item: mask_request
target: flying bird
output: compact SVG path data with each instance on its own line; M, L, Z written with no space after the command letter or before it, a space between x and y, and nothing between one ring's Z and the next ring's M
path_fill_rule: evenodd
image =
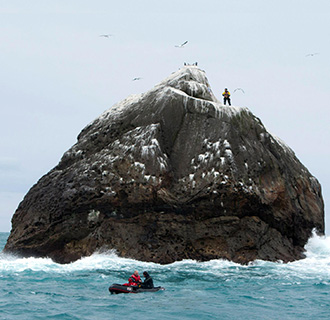
M111 34L103 34L99 36L102 37L108 38L114 36Z
M308 54L304 57L313 56L318 54L320 53L311 53L309 54Z
M241 88L237 88L232 92L234 93L239 90L240 91L242 91L245 95L245 91Z
M175 47L179 48L183 48L188 42L189 41L185 41L185 42L179 45L175 45Z
M139 77L136 77L131 80L134 81L141 80L143 78Z

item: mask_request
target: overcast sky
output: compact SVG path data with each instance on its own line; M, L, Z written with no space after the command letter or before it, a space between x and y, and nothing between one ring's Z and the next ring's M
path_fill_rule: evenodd
M0 138L0 231L11 231L10 220L19 203L32 185L58 163L63 153L75 143L77 135L86 125L115 103L134 93L145 92L186 63L197 63L205 71L214 93L220 99L224 86L233 92L236 87L244 88L245 94L239 91L232 95L232 105L248 107L263 123L270 132L283 140L293 149L300 160L321 183L327 212L330 204L330 127L330 40L330 5L328 0L279 0L275 1L253 0L203 0L168 0L164 1L146 0L133 1L91 0L29 0L0 0ZM187 40L187 45L183 48L174 47ZM326 232L330 232L330 216L327 221ZM103 34L113 34L108 38L99 36ZM131 81L136 77L142 77L140 81ZM305 55L319 53L310 57Z

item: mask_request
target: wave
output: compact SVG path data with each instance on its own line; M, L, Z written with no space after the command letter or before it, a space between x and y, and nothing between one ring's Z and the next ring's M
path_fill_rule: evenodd
M0 275L4 273L18 273L27 271L34 272L57 273L72 273L86 271L96 271L104 273L110 272L131 273L133 269L139 269L149 270L153 272L162 273L174 272L182 274L197 274L205 276L222 276L232 274L237 274L241 271L246 271L245 274L256 275L261 272L262 276L266 275L285 277L292 275L298 275L302 278L315 278L315 276L330 278L330 237L313 235L309 240L305 247L306 258L298 261L288 263L257 260L245 266L225 260L213 260L205 262L198 262L194 260L183 260L166 265L162 265L155 263L138 261L133 259L118 257L114 250L104 253L97 253L69 264L63 265L55 263L49 258L19 258L11 255L0 253Z

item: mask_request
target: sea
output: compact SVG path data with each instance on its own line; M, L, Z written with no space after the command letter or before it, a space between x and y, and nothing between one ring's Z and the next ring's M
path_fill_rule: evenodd
M94 319L255 319L330 319L330 238L313 235L306 246L306 258L292 263L255 261L246 266L223 260L215 260L204 262L185 260L166 265L145 262L119 257L113 252L92 255L70 264L60 265L47 258L22 258L0 253L0 319L62 319ZM155 285L165 287L164 291L129 294L109 294L108 287L113 283L125 283L134 270L138 270L140 274L147 270L152 277ZM0 246L1 252L10 233L0 233Z

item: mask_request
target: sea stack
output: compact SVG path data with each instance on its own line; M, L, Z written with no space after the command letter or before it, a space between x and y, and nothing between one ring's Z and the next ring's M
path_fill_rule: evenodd
M131 96L112 107L83 129L79 135L77 143L66 152L57 166L44 176L32 187L18 207L12 219L12 229L4 251L26 256L50 257L58 263L68 263L95 252L115 249L119 256L165 264L184 259L195 259L201 261L220 258L242 263L258 259L287 262L303 258L304 246L315 228L319 234L324 234L324 205L319 182L297 158L292 150L282 141L267 131L261 121L246 108L222 105L213 94L204 71L195 66L185 66L144 94Z

